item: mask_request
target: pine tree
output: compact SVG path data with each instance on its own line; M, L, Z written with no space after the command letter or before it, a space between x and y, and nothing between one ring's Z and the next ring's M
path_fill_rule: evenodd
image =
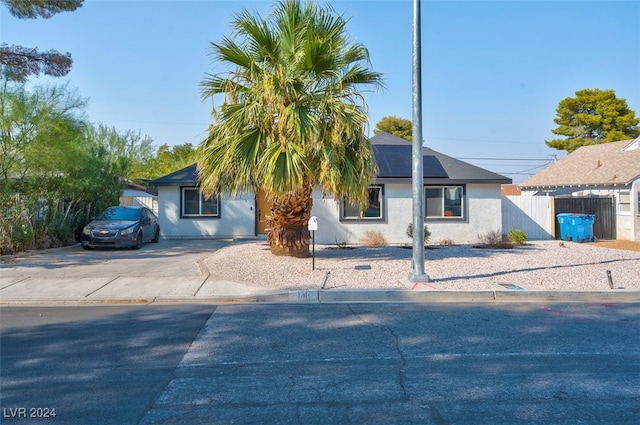
M625 98L617 98L613 90L584 89L576 92L576 96L564 99L559 104L556 110L557 116L553 121L559 126L552 131L554 134L567 137L563 139L555 139L544 142L550 147L571 152L582 146L612 142L636 138L640 133L639 120L636 116L634 111L629 108Z
M57 77L67 75L71 69L72 61L70 52L62 53L55 50L40 51L36 48L32 48L2 43L0 47L0 63L5 78L15 81L23 82L31 75L37 76L41 74ZM47 19L58 13L65 11L72 11L82 6L83 0L0 0L4 4L8 7L10 14L19 19L33 19L42 18Z

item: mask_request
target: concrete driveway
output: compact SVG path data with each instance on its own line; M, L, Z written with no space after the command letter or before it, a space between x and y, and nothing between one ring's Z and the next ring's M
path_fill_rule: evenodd
M4 279L5 273L47 277L62 277L131 276L190 276L202 274L197 265L198 260L208 255L230 242L218 240L163 240L156 244L150 243L144 244L140 250L122 249L107 249L83 250L79 244L69 247L40 251L5 259L0 265Z
M201 260L229 242L221 240L192 240L170 241L163 240L156 244L145 244L140 250L120 249L100 249L85 251L80 245L31 253L24 255L3 258L0 268L0 301L24 301L67 300L71 301L92 300L152 300L160 296L170 298L187 298L195 296L208 278L208 272L201 267Z

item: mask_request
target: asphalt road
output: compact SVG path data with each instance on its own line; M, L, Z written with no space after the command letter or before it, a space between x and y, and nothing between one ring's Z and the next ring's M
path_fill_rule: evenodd
M0 404L3 424L231 424L328 424L514 424L637 424L640 416L640 304L498 304L272 304L4 307L1 311ZM56 416L47 420L21 417L49 413L54 409Z

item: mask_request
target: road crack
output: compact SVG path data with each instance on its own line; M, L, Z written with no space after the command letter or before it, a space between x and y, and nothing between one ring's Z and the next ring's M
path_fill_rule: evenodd
M382 324L371 322L366 320L360 315L354 311L351 305L348 305L349 310L354 317L363 323L379 328L387 332L393 338L393 346L399 357L398 378L398 384L403 393L404 398L408 401L411 401L411 397L406 387L406 375L405 370L407 362L406 358L400 346L399 336L395 332L395 331L388 326Z
M413 398L406 384L406 373L407 359L401 347L400 338L398 334L390 327L383 324L372 322L365 319L353 309L349 303L348 306L349 310L353 316L363 323L372 326L382 329L390 335L393 339L393 345L400 361L397 374L398 378L397 382L399 387L402 391L404 399L409 403L428 413L432 419L434 424L445 424L447 423L442 417L437 407L433 405L426 404L422 404Z

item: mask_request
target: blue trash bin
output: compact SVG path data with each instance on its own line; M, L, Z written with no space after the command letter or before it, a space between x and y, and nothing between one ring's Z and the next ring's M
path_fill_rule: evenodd
M560 225L560 238L567 241L582 242L595 240L593 233L593 223L596 215L586 214L562 213L557 215L557 219Z

